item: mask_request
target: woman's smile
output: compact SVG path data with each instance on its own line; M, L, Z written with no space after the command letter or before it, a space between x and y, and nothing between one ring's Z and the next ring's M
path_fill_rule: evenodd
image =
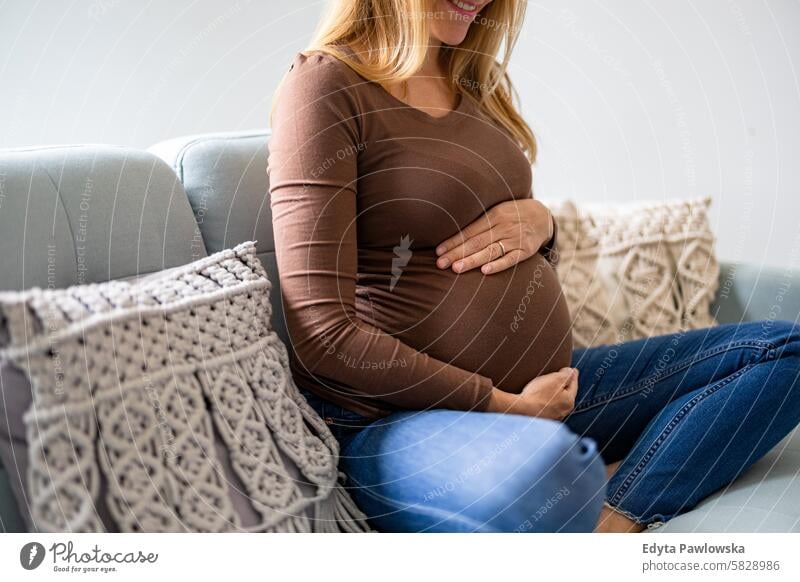
M446 0L456 11L469 16L475 16L479 11L482 7L482 3L476 4L467 2L463 2L459 0Z

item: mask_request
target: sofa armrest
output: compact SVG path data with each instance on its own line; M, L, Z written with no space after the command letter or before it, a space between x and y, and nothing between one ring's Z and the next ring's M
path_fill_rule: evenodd
M796 321L800 320L800 293L796 286L800 284L800 269L768 267L748 264L722 263L720 267L719 287L712 311L719 323L736 323L746 321L769 320L783 320Z

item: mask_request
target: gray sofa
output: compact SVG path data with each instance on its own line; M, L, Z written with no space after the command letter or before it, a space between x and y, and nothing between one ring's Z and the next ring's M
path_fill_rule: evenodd
M43 147L0 151L0 291L40 286L54 288L144 274L185 263L246 240L257 239L259 257L277 286L277 279L266 173L268 132L258 131L185 137L158 144L148 151L106 146ZM796 430L738 481L656 531L800 531L800 433ZM740 265L723 265L719 297L714 307L719 322L732 322L773 318L796 320L800 314L800 294L785 293L785 287L800 278L800 273ZM9 489L18 467L0 468L0 531L21 531L25 529ZM273 292L274 325L285 341L286 335L279 292ZM0 431L7 430L17 419L0 418Z

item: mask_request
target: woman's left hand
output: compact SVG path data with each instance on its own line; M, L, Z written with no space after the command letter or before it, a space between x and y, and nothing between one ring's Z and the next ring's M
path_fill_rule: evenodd
M530 198L502 202L491 208L481 217L469 225L462 231L446 240L435 249L438 257L436 265L442 269L452 267L454 272L461 273L480 267L483 274L491 274L503 271L532 256L553 236L553 226L551 213L540 201Z

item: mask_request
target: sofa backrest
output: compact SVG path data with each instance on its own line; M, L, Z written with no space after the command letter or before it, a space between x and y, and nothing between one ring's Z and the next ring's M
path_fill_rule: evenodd
M209 253L213 253L249 240L256 240L258 256L265 268L272 283L271 299L273 310L272 325L285 344L290 347L283 311L275 253L267 171L269 130L250 131L196 135L173 139L152 146L148 151L159 157L171 166L183 184Z
M0 150L0 290L19 290L36 286L56 288L133 276L187 263L207 254L181 183L165 162L150 153L122 147L80 145Z

